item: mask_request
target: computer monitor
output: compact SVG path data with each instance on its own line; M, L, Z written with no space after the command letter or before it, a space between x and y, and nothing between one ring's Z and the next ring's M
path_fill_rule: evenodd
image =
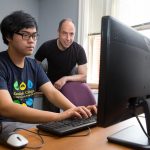
M98 126L107 127L116 123L132 117L140 113L145 112L147 129L147 133L150 137L150 39L144 36L132 28L122 23L116 19L110 16L103 16L101 23L101 44L100 67L99 89L98 102ZM150 148L150 144L148 138L141 129L139 124L138 129L134 127L128 128L122 131L108 137L108 141L114 142L138 149L145 148Z

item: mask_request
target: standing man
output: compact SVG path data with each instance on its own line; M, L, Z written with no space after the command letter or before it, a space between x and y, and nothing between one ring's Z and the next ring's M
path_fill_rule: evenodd
M5 117L13 121L17 121L29 123L39 123L52 121L57 120L63 120L63 119L75 116L80 117L87 117L91 116L91 109L96 111L96 106L83 107L85 106L77 107L75 106L56 89L51 83L43 70L40 66L34 59L27 57L33 54L33 51L35 47L38 36L38 29L37 24L34 18L30 15L21 11L17 11L5 17L2 21L0 25L2 36L4 42L9 48L5 51L0 52L0 116ZM64 110L64 111L60 113L56 113L48 111L39 110L32 108L33 105L34 95L37 89L40 89L47 98L51 102L58 107Z
M84 82L86 81L87 73L87 60L85 52L82 46L81 46L75 42L74 43L75 31L75 26L72 20L70 19L64 19L60 21L58 29L58 38L56 39L50 40L41 45L41 46L38 50L35 55L36 60L40 61L40 62L44 60L46 58L48 62L48 76L50 80L57 89L60 90L64 84L68 81L79 81Z

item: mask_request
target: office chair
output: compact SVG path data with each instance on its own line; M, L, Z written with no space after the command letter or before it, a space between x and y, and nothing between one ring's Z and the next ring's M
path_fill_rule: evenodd
M86 83L78 82L72 81L74 82L68 82L63 86L61 90L60 90L62 94L70 100L74 105L79 106L85 106L92 105L96 104L96 101L94 96L91 90Z

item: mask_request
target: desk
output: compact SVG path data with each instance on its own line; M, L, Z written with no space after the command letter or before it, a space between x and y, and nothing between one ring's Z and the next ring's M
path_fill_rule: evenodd
M106 128L98 127L91 128L91 134L87 136L77 137L59 137L53 136L55 137L46 136L42 136L44 140L44 144L45 143L40 150L131 150L131 149L126 147L111 143L108 143L107 140L107 136L108 136L130 125L136 125L137 123L137 122L136 118L132 118L128 120L127 120L112 126ZM29 142L29 146L33 145L39 143L39 142L36 136L36 139L34 134L31 135L33 136L28 136L29 133L25 131L20 131L20 133L28 138ZM0 150L7 150L9 149L3 146L0 146ZM78 133L76 134L82 134L87 131L83 131ZM36 129L31 129L32 131L36 131ZM26 148L24 148L24 150L29 150Z

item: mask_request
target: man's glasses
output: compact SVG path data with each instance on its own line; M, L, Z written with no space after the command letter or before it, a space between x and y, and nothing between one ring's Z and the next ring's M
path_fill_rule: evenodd
M15 32L15 34L17 34L23 37L21 38L24 40L29 40L32 36L32 39L36 41L38 39L39 35L38 33L28 34L30 33L23 33Z

